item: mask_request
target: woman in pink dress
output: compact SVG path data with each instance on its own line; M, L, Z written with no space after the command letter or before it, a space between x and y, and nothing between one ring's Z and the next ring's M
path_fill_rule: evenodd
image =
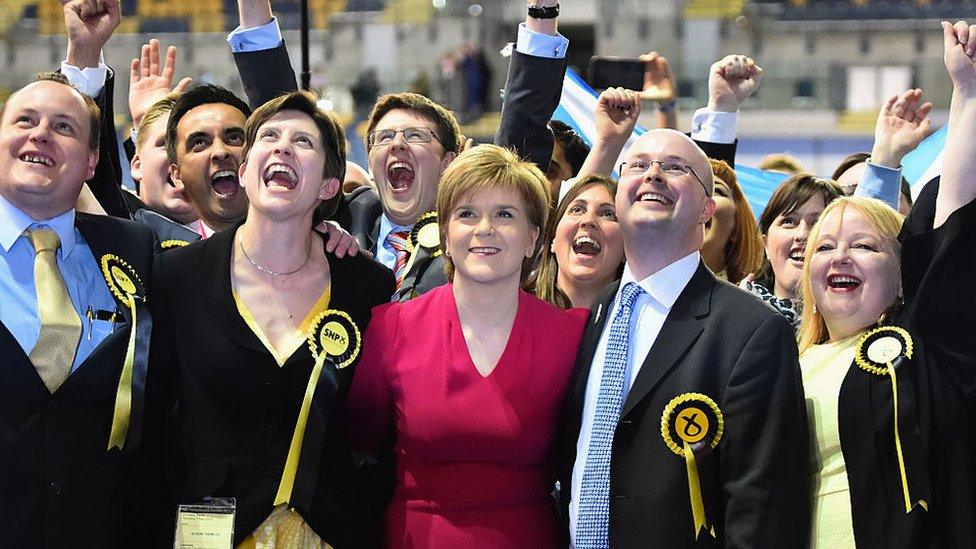
M491 145L482 145L466 151L451 164L441 180L437 202L441 247L446 255L449 283L408 302L377 306L364 338L363 353L348 401L348 430L355 444L364 449L375 448L393 424L396 430L397 484L386 517L388 547L535 548L556 547L559 538L553 500L549 457L560 409L588 312L580 308L563 311L520 290L542 244L548 207L545 176L533 165L519 160L511 151Z

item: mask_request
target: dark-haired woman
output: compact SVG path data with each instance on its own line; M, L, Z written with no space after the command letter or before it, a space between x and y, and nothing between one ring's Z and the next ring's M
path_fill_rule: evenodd
M272 100L254 112L247 122L244 159L239 171L249 203L246 221L198 243L166 253L155 268L153 304L156 319L149 386L178 401L177 440L181 471L176 487L180 503L196 503L207 497L235 497L234 544L243 547L366 547L379 545L378 521L372 519L355 474L338 404L349 388L360 349L360 338L373 306L388 300L394 288L391 271L362 256L339 259L326 254L324 238L312 229L312 213L320 201L337 201L345 164L343 129L333 116L318 109L311 93L297 92ZM333 337L326 346L317 328L325 326Z

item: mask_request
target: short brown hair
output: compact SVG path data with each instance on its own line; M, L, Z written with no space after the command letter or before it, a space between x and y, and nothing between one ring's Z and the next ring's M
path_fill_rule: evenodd
M61 72L40 72L35 75L35 82L50 81L62 84L74 90L83 99L88 113L90 129L89 142L89 150L94 151L99 150L99 144L101 133L101 110L93 98L77 89Z
M179 94L171 93L154 103L147 111L143 117L141 123L141 127L137 133L135 143L136 149L141 148L148 138L148 131L142 131L146 128L151 125L157 120L169 115Z
M447 152L459 153L461 148L462 140L460 127L454 115L442 106L422 95L413 93L386 94L377 100L367 121L366 132L366 141L380 120L389 112L396 109L413 111L435 123L437 138Z
M245 125L245 141L242 158L246 160L252 147L257 139L258 129L271 118L282 111L293 110L306 114L311 118L319 130L325 155L324 170L323 177L336 177L340 183L340 188L345 175L346 165L346 142L343 128L335 115L322 109L317 106L317 96L311 91L293 91L279 96L267 102L255 110L248 119ZM335 196L323 202L322 210L331 212L342 198L341 189Z
M724 249L725 268L728 280L737 283L749 274L757 273L763 263L764 251L755 216L737 180L735 172L725 161L709 159L714 177L721 180L730 188L731 198L736 208L735 224Z
M450 165L442 176L437 193L437 211L442 249L447 250L446 239L451 213L464 196L492 188L500 188L518 193L526 205L528 222L538 228L539 232L532 257L523 261L521 279L524 283L536 261L543 244L549 210L548 180L534 163L522 160L511 150L495 145L483 144L464 151ZM454 267L450 257L446 255L445 270L448 280L453 280Z
M758 167L760 169L781 172L791 174L796 174L804 171L802 166L796 158L786 153L776 153L768 155L762 159Z

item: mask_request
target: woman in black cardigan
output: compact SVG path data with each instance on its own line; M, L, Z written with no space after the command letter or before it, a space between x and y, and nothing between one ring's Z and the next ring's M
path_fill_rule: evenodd
M324 239L311 228L313 211L320 200L338 202L345 164L343 129L333 116L316 108L314 95L298 91L278 98L257 109L247 122L244 161L238 173L250 201L245 222L196 244L161 255L155 271L153 302L156 312L149 410L177 405L175 445L179 454L175 490L178 503L195 503L206 497L236 497L235 547L252 547L256 545L359 547L374 545L379 537L379 519L371 513L346 441L341 409L360 351L361 336L373 306L388 301L394 290L392 272L364 256L339 258L326 254Z
M976 448L976 351L972 283L976 267L976 29L961 21L954 26L943 22L946 66L954 85L941 181L928 182L903 225L896 211L876 200L854 197L839 198L826 208L812 231L806 248L802 287L805 306L799 337L804 386L819 451L815 456L814 547L940 548L976 546L976 471L971 465Z

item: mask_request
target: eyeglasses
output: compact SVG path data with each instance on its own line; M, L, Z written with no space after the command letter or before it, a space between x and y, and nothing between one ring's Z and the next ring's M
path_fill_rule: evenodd
M403 133L406 142L412 144L421 144L428 143L433 139L440 143L439 139L431 129L420 127L410 127L397 130L391 129L374 131L368 135L368 144L370 148L384 147L389 145L395 140L397 133Z
M676 177L691 174L702 186L707 196L712 196L703 181L692 166L673 160L653 160L637 159L630 162L622 162L618 169L618 173L622 176L635 177L642 177L646 175L654 164L658 164L662 172L669 176Z

